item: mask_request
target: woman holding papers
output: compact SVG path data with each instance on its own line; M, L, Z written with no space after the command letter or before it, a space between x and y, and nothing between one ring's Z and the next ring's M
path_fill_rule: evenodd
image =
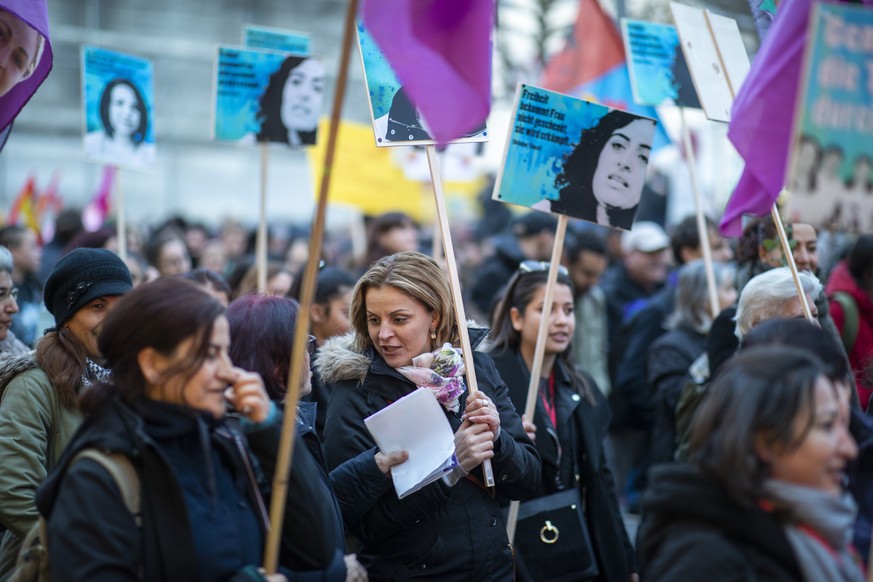
M538 495L543 496L574 487L579 487L585 509L585 516L601 580L630 581L637 570L634 552L626 533L615 495L612 476L605 460L603 445L611 417L607 401L590 375L574 367L571 360L572 348L570 344L575 329L573 285L566 270L562 266L554 292L548 337L545 347L539 392L533 421L536 426L536 447L544 464ZM498 371L507 382L510 397L518 412L525 409L532 365L546 286L549 265L544 262L524 261L510 281L496 311L493 326L494 345L491 353ZM517 573L517 580L530 579L522 566Z
M51 570L65 580L258 580L269 523L267 513L270 480L276 463L283 415L271 401L259 375L234 367L229 357L229 324L221 304L195 283L177 278L165 278L142 285L120 300L104 322L98 343L112 374L112 384L96 384L83 394L80 402L87 418L37 496L37 506L48 523ZM297 446L292 463L280 556L281 565L293 560L313 570L325 568L334 556L337 533L330 503L312 478L316 471L314 460L304 446ZM132 480L140 492L139 513L132 509L121 489L133 489ZM80 457L78 453L97 449L112 462ZM119 478L109 467L136 477ZM227 418L230 408L238 418Z
M535 448L528 438L489 356L476 352L473 359L480 392L472 396L466 390L447 399L437 394L454 435L458 465L451 473L400 500L393 488L384 492L374 507L365 513L351 529L362 543L358 555L373 580L423 578L442 580L513 580L513 554L509 546L498 498L524 499L537 492L541 467ZM350 308L354 332L328 341L320 350L315 370L332 389L325 433L325 448L328 464L334 467L376 446L363 420L418 388L400 370L413 364L413 358L460 341L447 279L434 260L417 252L402 252L378 260L357 283ZM488 458L492 463L497 492L492 492L483 484L481 464ZM439 370L441 379L463 379L463 367ZM483 339L484 330L469 330L475 344Z

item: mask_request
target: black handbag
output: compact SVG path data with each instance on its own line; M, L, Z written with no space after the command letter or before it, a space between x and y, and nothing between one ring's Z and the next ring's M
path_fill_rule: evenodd
M598 579L599 570L584 515L578 486L520 504L514 541L520 567L531 581L582 582Z

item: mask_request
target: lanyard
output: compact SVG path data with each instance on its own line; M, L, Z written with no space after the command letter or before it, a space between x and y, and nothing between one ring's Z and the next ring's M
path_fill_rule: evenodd
M541 398L542 403L554 427L557 428L557 420L555 400L555 389L554 372L553 370L548 379L548 387L545 391L541 383L539 394Z

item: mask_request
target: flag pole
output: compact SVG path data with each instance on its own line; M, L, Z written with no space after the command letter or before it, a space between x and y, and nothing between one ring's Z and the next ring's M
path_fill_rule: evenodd
M309 316L302 316L297 319L288 378L282 431L276 469L273 479L270 509L270 529L265 547L264 568L267 574L275 574L278 567L278 555L284 518L284 512L296 426L297 405L299 400L300 382L308 340L309 326ZM346 14L336 90L333 102L322 176L312 228L309 255L301 286L299 314L309 314L313 302L320 252L323 241L325 215L343 102L346 88L358 0L349 0Z
M686 162L689 171L691 185L695 206L696 221L700 244L702 251L710 303L710 307L713 319L717 317L720 311L716 281L715 281L713 261L708 229L703 210L702 199L699 189L696 168L696 159L685 115L685 107L680 107L681 130Z
M771 215L775 224L782 249L792 275L804 315L808 321L815 322L810 309L807 299L807 295L804 291L793 255L779 212L777 204L775 202L771 208Z
M435 145L426 145L427 156L434 189L434 195L446 265L449 273L449 279L455 311L456 320L465 364L467 382L471 396L478 391L478 387L474 365L473 354L467 327L467 320L464 307L459 278L443 194L442 183L437 152ZM485 484L489 487L494 487L495 483L490 459L486 459L482 464L485 480Z
M771 207L771 216L774 222L784 255L796 287L804 315L809 322L814 321L799 275L785 230L780 215L777 203L775 201ZM723 56L715 35L709 16L708 10L704 10L704 16L720 65L725 76L732 101L736 99L736 91L735 84L731 78Z
M118 250L118 254L122 261L127 261L127 239L126 235L127 229L126 225L124 192L122 187L121 172L115 166L114 187L116 199L117 238Z
M547 341L555 287L562 255L568 221L568 217L564 215L559 215L548 273L533 360L530 372L530 377L524 413L524 420L532 422L536 405L544 356L545 348ZM510 504L507 522L507 532L509 543L513 544L520 502L514 499Z
M263 294L267 291L267 226L266 211L269 165L269 144L263 141L260 145L260 185L259 208L259 219L256 242L256 255L257 287L258 293Z

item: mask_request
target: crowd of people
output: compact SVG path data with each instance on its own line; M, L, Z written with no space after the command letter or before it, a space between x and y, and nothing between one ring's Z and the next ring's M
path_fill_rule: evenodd
M734 245L707 222L715 294L710 294L700 235L694 216L669 227L640 220L627 232L573 221L553 289L545 345L537 346L557 220L541 212L484 220L474 228L460 230L456 249L474 357L462 365L433 367L426 383L406 370L424 354L460 354L460 334L443 257L433 257L428 235L408 216L393 212L368 221L366 248L330 238L321 251L312 309L301 314L297 300L309 252L306 232L271 228L266 289L258 290L252 233L230 220L216 230L177 217L148 232L130 231L125 259L118 256L115 229L85 232L77 211L59 215L53 240L43 245L25 225L0 228L0 580L21 574L39 532L54 579L68 580L548 580L863 580L873 525L873 422L867 412L873 386L873 234L844 239L802 223L785 224L798 277L795 282L770 217L750 221ZM380 450L363 421L422 386L434 389L454 436L455 465L441 478L400 499L391 483L392 468L409 460L407 451ZM286 413L297 417L276 575L260 570L270 528L271 487ZM507 532L510 501L520 501L524 520L543 518L542 530ZM310 329L302 375L290 377L296 325ZM538 346L543 357L533 414L524 416ZM533 508L572 498L572 525L553 515ZM285 393L298 383L301 401L289 411ZM487 486L481 465L491 463L495 486ZM640 514L638 531L626 528L627 514ZM475 370L478 391L466 387L467 369ZM449 399L439 387L458 388Z

